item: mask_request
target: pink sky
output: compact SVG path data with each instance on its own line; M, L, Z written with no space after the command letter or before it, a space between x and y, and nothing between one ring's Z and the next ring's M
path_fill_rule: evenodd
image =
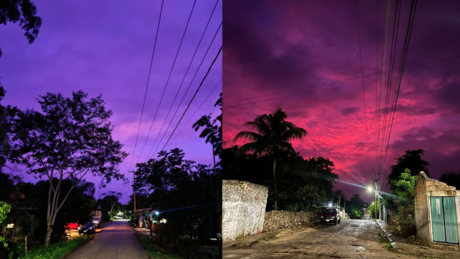
M288 114L288 120L309 131L305 139L292 143L302 157L321 156L330 158L336 165L336 172L342 180L364 185L370 184L376 165L376 145L378 126L378 106L376 102L376 80L380 83L380 75L376 78L376 65L381 73L384 18L384 1L377 7L377 1L356 1L334 1L265 1L261 2L249 1L226 1L224 5L224 79L223 83L224 125L224 148L235 144L231 141L236 133L244 129L243 124L260 114L269 113L279 106ZM424 160L428 161L431 177L437 178L446 171L460 171L460 167L456 163L460 155L460 76L458 72L460 67L460 36L457 31L460 26L460 4L456 1L437 1L420 0L418 5L393 125L386 163L387 167L393 164L394 158L408 149L425 149ZM402 47L409 11L409 2L403 4L398 45ZM348 199L355 192L367 199L373 198L362 189L344 184L337 184L335 188L344 190ZM363 68L364 82L366 114L363 105L363 88L359 41L361 45ZM397 48L395 67L399 66L402 49ZM394 7L393 0L389 19L392 27ZM359 11L359 35L357 7ZM330 82L348 80L334 84ZM388 173L385 169L385 180ZM382 187L386 188L386 180Z

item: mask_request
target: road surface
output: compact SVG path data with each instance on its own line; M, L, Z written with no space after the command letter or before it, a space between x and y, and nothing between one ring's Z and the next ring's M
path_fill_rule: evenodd
M274 240L263 241L251 247L233 247L224 249L223 254L223 258L325 258L414 258L410 256L402 255L387 251L379 241L380 239L377 228L376 223L370 220L349 220L342 220L340 224L336 225L321 225L311 228L298 228L293 230L293 232Z
M129 226L128 221L113 221L111 224L103 228L100 232L94 239L85 244L69 255L66 259L85 259L89 258L98 259L104 259L108 258L113 259L148 259L149 255L145 251L141 243L135 235L135 231Z

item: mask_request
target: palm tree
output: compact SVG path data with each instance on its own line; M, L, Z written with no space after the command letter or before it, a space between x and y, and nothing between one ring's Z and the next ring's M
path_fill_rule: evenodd
M243 124L255 131L242 131L237 134L234 139L234 142L241 140L251 141L241 146L238 153L241 155L247 152L252 152L258 155L262 155L269 154L273 159L273 175L275 198L275 210L277 210L277 199L276 176L276 162L282 153L296 154L290 142L291 140L300 139L307 135L307 131L305 129L298 127L293 122L286 121L287 115L281 108L277 108L270 114L265 114L257 116L254 120Z

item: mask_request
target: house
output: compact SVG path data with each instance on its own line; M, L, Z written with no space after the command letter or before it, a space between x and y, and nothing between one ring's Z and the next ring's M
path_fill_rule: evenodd
M449 250L459 250L459 237L460 207L460 192L455 187L449 186L442 182L428 178L424 172L420 172L417 183L414 204L415 202L415 213L416 235L417 241L421 242L430 247Z

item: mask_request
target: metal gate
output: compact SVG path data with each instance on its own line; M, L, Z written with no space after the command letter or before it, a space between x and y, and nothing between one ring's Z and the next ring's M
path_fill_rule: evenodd
M456 212L455 199L454 197L431 197L431 211L432 225L433 241L437 242L452 243L459 243L458 236L458 229Z

